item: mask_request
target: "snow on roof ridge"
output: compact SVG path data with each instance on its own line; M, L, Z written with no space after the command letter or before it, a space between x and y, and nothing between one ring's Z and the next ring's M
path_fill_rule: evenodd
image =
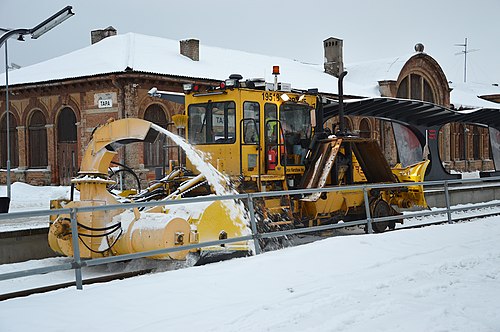
M108 37L102 40L101 42L107 39L120 37L123 36L129 36L129 38L133 38L135 40L136 37L143 38L148 38L157 39L170 42L176 42L178 43L183 40L192 39L196 39L200 41L200 50L203 48L240 53L248 55L257 56L280 59L297 62L306 65L319 66L324 64L320 64L303 62L301 60L293 59L281 56L277 56L260 53L251 52L249 51L210 45L204 44L197 38L191 38L173 39L165 37L144 34L133 32L129 32L122 34ZM200 61L203 60L200 55ZM177 54L181 55L180 52Z

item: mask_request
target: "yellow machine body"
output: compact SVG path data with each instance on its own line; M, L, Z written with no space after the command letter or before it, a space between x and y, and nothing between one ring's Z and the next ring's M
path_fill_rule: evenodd
M300 188L319 188L327 186L371 183L422 182L429 161L423 161L405 168L398 167L390 168L378 145L374 140L356 137L335 137L316 144L317 151L308 151L307 147L314 132L316 100L315 95L275 91L268 91L244 88L234 88L212 93L187 93L186 98L187 133L188 141L198 149L208 154L212 165L225 174L229 175L247 191L264 191ZM348 193L344 191L335 194L328 194L328 201L313 199L303 204L304 211L295 209L295 213L312 217L326 212L345 210L363 203L362 193ZM408 207L416 205L426 207L422 186L410 186L408 190L382 191L383 198L390 204L400 207ZM265 207L271 210L283 208L282 200L275 198L265 200ZM315 177L309 173L323 171L321 181L308 184L308 180ZM349 167L338 166L344 158L351 159ZM306 153L317 154L308 160L310 164L306 164ZM270 157L275 157L275 164L270 168ZM277 135L271 136L272 129L278 131ZM287 107L293 111L287 116Z
M257 192L309 188L323 188L362 184L410 182L422 182L429 160L411 166L390 168L375 140L346 135L338 136L315 133L319 97L315 95L294 91L271 91L261 88L234 86L202 92L186 92L185 114L175 116L175 124L185 129L187 141L206 156L207 161L219 171L230 178L237 192ZM90 258L139 252L240 237L248 234L248 217L243 203L232 201L217 201L185 205L160 205L143 211L126 209L78 213L77 217L80 254L84 258ZM125 198L107 191L107 186L113 182L108 176L108 169L118 146L135 142L153 142L159 137L158 126L141 119L127 118L108 122L96 129L84 154L79 175L73 182L80 193L80 201L65 202L65 207L89 207L116 204ZM364 196L363 190L335 191L298 196L286 195L255 200L255 212L260 216L259 223L267 223L268 229L284 227L303 227L365 217ZM149 186L145 191L127 196L129 202L161 199L170 200L216 193L204 174L188 159L184 162L180 153L178 166L160 181ZM369 205L375 217L397 214L395 207L406 208L416 205L426 207L422 186L412 185L408 189L398 187L369 191ZM49 247L64 255L73 256L70 215L59 215L52 219L49 232ZM250 251L250 242L242 242L214 246L192 251L205 252L233 252L246 253ZM153 256L157 259L185 259L188 250ZM380 232L393 224L384 224L377 228Z

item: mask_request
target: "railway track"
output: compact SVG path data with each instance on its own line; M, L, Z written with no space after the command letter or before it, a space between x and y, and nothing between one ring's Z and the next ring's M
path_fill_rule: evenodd
M0 294L0 301L22 297L25 297L31 295L44 293L60 289L76 286L76 281L71 281L73 282L68 282L56 284L34 288L2 294ZM121 280L146 274L151 273L154 269L147 269L143 270L129 272L117 273L110 275L103 276L90 278L83 280L83 285L88 285L98 283L103 283L112 281L117 280Z
M31 295L44 293L60 289L76 286L76 281L71 281L62 283L45 286L0 294L0 301L2 301ZM155 272L155 268L148 268L135 271L131 271L89 278L83 280L83 285L89 285L99 283L104 283L117 280L121 280ZM471 215L458 218L453 218L453 223L468 222L489 217L500 215L500 211L493 211L486 213L482 213L475 215ZM393 230L389 232L420 228L437 225L447 224L449 220L439 220L431 222L399 227ZM319 236L314 240L294 244L298 245L328 237L354 235L356 234L331 234L328 236ZM406 219L417 218L407 214L404 218Z
M500 211L493 211L495 212L483 213L477 215L467 216L459 218L453 218L452 221L454 223L466 222L471 221L475 219L481 219L489 217L496 216L500 215ZM445 220L441 220L425 223L414 225L405 226L399 227L390 231L394 231L412 229L421 228L429 226L437 225L448 224L448 220L447 219ZM405 219L413 218L410 216L412 215L408 216L405 216Z

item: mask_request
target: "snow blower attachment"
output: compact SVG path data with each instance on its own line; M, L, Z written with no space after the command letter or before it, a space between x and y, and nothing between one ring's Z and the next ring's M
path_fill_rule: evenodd
M180 208L176 206L169 207L161 205L144 211L123 209L78 213L77 217L80 254L82 258L92 258L183 246L184 245L237 237L244 235L246 227L244 214L236 214L236 203L227 201L216 201L195 205L184 205ZM115 183L108 178L108 168L113 157L118 153L114 150L120 145L157 139L158 132L151 128L153 123L138 119L129 118L124 120L111 121L100 127L95 131L82 160L79 176L72 181L80 193L80 200L67 202L64 208L111 205L120 203L118 196L108 192L107 186ZM54 251L67 256L73 256L70 220L70 215L59 215L51 223L49 231L49 244ZM206 182L203 174L187 177L178 168L167 177L169 184L182 181L170 194L157 196L163 199L180 199L182 194ZM248 244L246 242L203 248L202 252L241 252L245 254L249 252ZM184 260L189 251L183 250L151 258ZM146 193L151 192L153 188L148 188L145 192L137 195L137 201L148 201ZM56 201L51 205L57 207Z

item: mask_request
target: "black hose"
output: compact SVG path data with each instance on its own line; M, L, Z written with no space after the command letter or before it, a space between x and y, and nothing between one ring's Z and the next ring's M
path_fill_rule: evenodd
M141 185L140 180L136 173L129 167L121 163L112 161L111 164L116 165L121 167L125 170L133 175L136 181L137 185L138 192L142 191L141 190ZM117 173L116 171L115 174Z

